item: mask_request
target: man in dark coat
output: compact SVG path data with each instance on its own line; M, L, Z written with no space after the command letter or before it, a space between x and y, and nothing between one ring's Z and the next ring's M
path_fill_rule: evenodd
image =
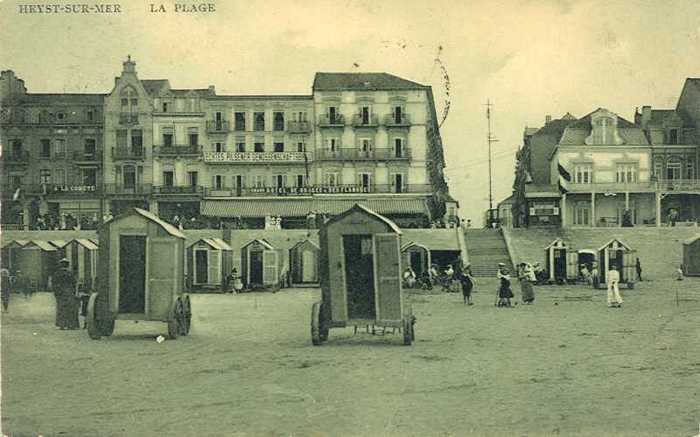
M0 270L0 290L2 305L2 312L7 312L9 304L11 291L10 275L8 270L4 268Z
M76 282L73 273L68 269L69 262L65 257L59 261L59 266L52 280L56 302L56 326L61 329L79 329L78 308L76 296Z

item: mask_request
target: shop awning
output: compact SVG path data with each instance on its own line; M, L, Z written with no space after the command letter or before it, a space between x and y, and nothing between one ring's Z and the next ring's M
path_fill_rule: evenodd
M311 211L332 214L339 214L351 208L354 204L359 203L380 214L428 214L426 202L424 198L393 198L371 199L322 199L311 198L307 199L239 199L203 200L201 207L201 214L206 216L225 217L259 218L269 216L296 217L304 217Z
M75 239L76 242L84 247L89 250L98 250L99 247L89 239Z

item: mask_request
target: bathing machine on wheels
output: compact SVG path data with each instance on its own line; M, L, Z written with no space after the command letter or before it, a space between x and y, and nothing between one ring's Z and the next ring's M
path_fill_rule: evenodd
M192 313L189 296L184 293L184 253L185 237L178 229L145 210L135 208L103 224L99 231L98 271L96 292L90 296L87 311L87 326L89 336L94 339L112 335L116 320L158 321L166 323L168 336L172 339L189 333Z
M320 231L320 283L322 291L322 300L313 304L311 318L311 335L313 344L318 345L327 340L330 328L343 327L365 327L398 328L403 334L403 343L409 345L413 342L415 318L408 303L404 301L401 282L400 229L390 220L356 203L352 208L333 218L323 225Z

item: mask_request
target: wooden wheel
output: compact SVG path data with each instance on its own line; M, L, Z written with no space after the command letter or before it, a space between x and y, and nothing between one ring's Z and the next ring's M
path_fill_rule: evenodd
M96 318L96 302L98 294L96 293L92 293L89 299L87 309L86 321L88 334L90 338L96 340L100 339L102 335L102 331Z
M325 342L328 340L329 332L329 327L327 323L323 319L325 312L326 308L324 303L321 303L319 313L319 334L321 342Z
M411 318L407 318L403 319L403 329L404 345L411 345L412 343L412 325Z
M315 302L312 307L311 318L311 333L312 343L315 347L321 344L320 327L320 302Z
M167 323L168 323L168 334L169 338L173 340L178 338L182 331L182 325L184 321L184 314L183 309L182 302L179 297L175 303L171 312L170 318Z
M187 294L184 299L184 330L182 335L188 335L190 331L191 325L191 320L192 314L190 298Z

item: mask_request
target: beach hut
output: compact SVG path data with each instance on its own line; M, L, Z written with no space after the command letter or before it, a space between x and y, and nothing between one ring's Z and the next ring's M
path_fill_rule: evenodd
M278 252L269 242L264 239L254 239L241 248L242 281L247 289L277 287L280 285L281 259Z
M688 276L700 276L700 234L683 242L683 260L684 274Z
M33 240L22 246L17 252L15 259L16 263L15 267L15 271L21 271L23 277L34 290L44 290L49 291L50 279L57 267L57 263L61 259L62 255L55 246L46 241L40 240Z
M620 273L620 282L630 285L634 282L635 274L635 251L616 237L598 249L598 260L600 279L601 283L605 283L607 271L614 265Z
M158 321L166 323L169 337L173 339L189 333L191 317L191 306L189 296L184 293L185 235L176 228L150 212L137 208L133 208L105 223L99 231L98 277L97 292L92 294L88 303L87 324L89 336L94 339L112 335L116 320L133 320Z
M0 255L1 267L9 270L13 275L17 268L17 262L18 254L25 245L29 244L29 240L3 240Z
M419 278L430 269L431 261L431 253L427 246L411 241L401 246L402 259L404 268L410 266Z
M95 279L97 275L97 267L98 245L89 239L74 239L64 246L65 252L65 256L69 261L70 267L74 274L78 285L84 290L94 290L95 283Z
M568 280L575 280L579 277L578 260L578 252L572 249L561 239L557 238L545 247L545 268L550 282L564 282Z
M305 239L296 243L293 247L289 249L290 277L290 283L293 285L304 285L317 284L319 281L319 262L320 250L319 246L309 239Z
M192 289L203 289L222 288L227 272L226 268L229 264L225 259L229 257L233 249L222 238L200 238L186 248L187 258L187 274L189 285Z
M408 303L404 302L401 281L401 266L400 245L401 231L395 223L359 204L355 204L352 208L334 217L322 226L320 233L321 261L320 277L321 283L321 301L313 304L311 314L311 336L313 345L319 345L328 338L329 329L334 327L359 326L372 326L398 328L402 330L404 344L410 345L414 338L414 321Z

